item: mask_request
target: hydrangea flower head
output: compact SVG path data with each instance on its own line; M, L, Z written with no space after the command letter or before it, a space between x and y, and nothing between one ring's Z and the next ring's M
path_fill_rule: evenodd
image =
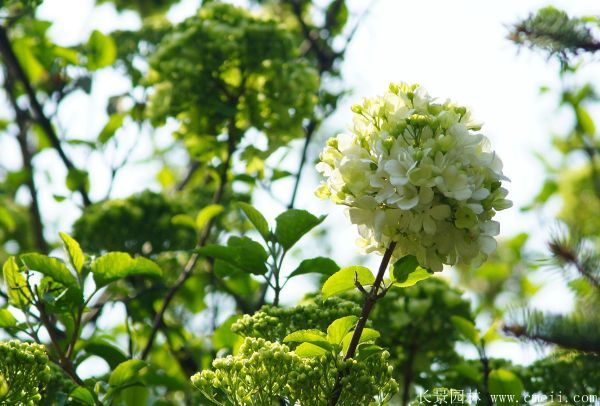
M513 205L506 197L508 192L501 183L508 179L502 174L502 162L490 148L488 140L478 132L482 126L472 121L470 110L449 101L441 102L429 96L421 86L402 83L390 85L389 91L382 96L364 100L362 104L353 106L354 118L350 132L330 139L321 154L317 168L326 179L317 190L316 195L347 207L351 222L357 225L360 236L358 244L366 252L383 252L392 240L397 243L393 256L415 255L421 266L440 272L444 265L480 263L496 248L495 236L499 233L499 223L493 220L495 213Z

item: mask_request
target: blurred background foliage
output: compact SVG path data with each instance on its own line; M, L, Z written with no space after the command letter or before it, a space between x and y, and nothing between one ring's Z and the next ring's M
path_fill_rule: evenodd
M0 262L10 264L8 257L34 251L56 256L59 240L47 231L50 226L41 213L43 183L34 161L42 151L53 151L65 171L46 175L64 185L66 192L52 198L78 214L71 231L91 263L110 250L154 261L162 270L162 277L152 278L131 272L112 282L82 307L79 319L65 313L50 276L37 281L42 292L37 306L17 306L5 271L0 297L0 337L41 342L49 355L50 377L41 404L205 404L188 379L196 372L209 368L216 357L237 353L244 337L281 342L288 333L308 327L324 331L335 318L360 312L358 295L324 301L313 293L295 306L277 304L280 263L264 274L246 266L255 259L282 261L285 254L235 236L256 237L239 203L251 202L255 190L268 191L275 182L285 178L293 184L286 208L296 208L298 187L306 163L310 163L309 146L348 91L340 74L345 52L364 16L361 10L350 10L345 1L277 0L249 1L246 8L205 0L196 14L176 24L165 16L177 0L99 0L139 15L141 27L104 33L95 30L83 43L67 47L56 45L48 33L51 23L35 18L38 1L10 1L1 2L0 51L2 61L3 109L0 130L17 142L21 164L15 171L0 164ZM580 66L597 63L599 17L570 15L549 6L512 25L507 35L516 45L560 61L561 89L540 89L543 94L560 94L558 109L571 115L573 125L565 133L549 136L560 160L538 157L546 173L538 193L522 211L540 212L554 207L557 224L548 232L547 252L533 251L527 232L503 240L490 260L478 268L454 270L452 283L435 277L404 290L392 290L376 306L370 326L382 333L378 345L388 350L399 392L390 403L407 405L432 387L479 391L485 404L498 390L513 394L562 393L566 396L600 392L600 145L594 112L599 100L593 83L574 85ZM90 93L99 73L110 67L129 83L127 90L106 100L107 122L95 139L80 139L74 134L63 134L56 118L71 93ZM529 302L543 285L544 275L559 272L576 301L571 314L546 314L529 308ZM112 198L112 186L124 166L158 162L157 187L120 199ZM487 356L488 345L496 340L533 340L540 349L539 359L528 366ZM105 197L89 196L94 174L73 156L105 156L111 181ZM285 160L294 146L300 146L300 158L294 173L280 168L274 158ZM336 271L338 265L323 259L307 263L300 273ZM152 146L145 162L130 162L132 148L142 142ZM197 254L227 240L226 256ZM310 234L324 250L331 243L323 229ZM173 134L168 146L157 142L161 127ZM107 367L97 374L85 372L90 360ZM0 368L0 403L5 395L2 382L9 374ZM83 275L78 281L87 295L90 288ZM32 385L43 385L49 378L45 376ZM119 135L128 130L128 142Z

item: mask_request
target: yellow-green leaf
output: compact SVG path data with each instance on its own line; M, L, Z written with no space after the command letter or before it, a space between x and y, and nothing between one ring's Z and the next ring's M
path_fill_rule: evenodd
M115 61L117 54L116 46L112 37L106 35L97 30L94 30L88 40L87 45L87 67L91 70L96 70L110 65Z
M85 261L85 257L83 252L78 242L66 233L60 232L59 235L63 242L64 248L68 255L71 263L76 271L80 274L83 267Z
M224 208L222 205L216 204L212 204L203 208L198 214L196 218L196 229L200 230L204 229L211 220L218 215L223 212Z
M265 240L269 239L269 226L267 221L261 213L251 205L243 202L239 202L238 204L250 221Z
M322 294L325 299L329 297L333 296L352 289L356 287L356 280L362 285L372 285L375 279L374 276L368 268L361 266L351 266L349 267L343 268L329 277L322 287Z
M472 343L476 345L480 342L480 338L479 333L474 324L470 321L462 317L458 316L451 316L451 320L455 327L458 329L462 336Z
M412 286L421 281L429 278L433 276L433 272L431 272L424 268L418 267L415 271L410 274L404 282L394 282L394 285L398 287L408 287Z
M354 316L348 316L339 318L334 321L328 326L327 331L327 338L330 343L335 345L339 345L348 332L355 326L358 319L358 317Z
M9 303L16 307L21 308L27 307L30 304L32 297L31 293L28 288L24 276L20 273L19 268L14 257L9 257L3 266L3 271L4 281L7 287L7 292L9 299Z

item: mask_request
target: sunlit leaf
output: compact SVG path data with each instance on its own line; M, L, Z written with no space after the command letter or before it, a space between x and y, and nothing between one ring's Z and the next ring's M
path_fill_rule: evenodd
M361 266L351 266L349 267L343 268L328 278L323 285L322 290L323 298L327 298L355 288L357 280L362 285L369 285L373 284L375 277L368 268Z

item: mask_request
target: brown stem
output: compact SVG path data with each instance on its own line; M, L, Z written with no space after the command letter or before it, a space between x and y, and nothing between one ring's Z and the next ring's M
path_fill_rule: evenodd
M28 117L26 112L22 110L18 104L13 80L5 69L5 88L11 105L15 113L15 117L18 128L17 138L21 152L23 166L27 174L26 184L31 196L31 202L29 207L31 219L31 223L36 249L42 253L48 253L48 245L43 234L43 226L34 175L33 158L27 139L28 129Z
M192 272L200 258L199 253L193 253L186 265L173 286L168 291L161 307L154 319L148 341L141 354L141 360L147 359L156 338L158 331L163 323L165 313L170 304L178 291L191 276ZM238 138L237 129L230 124L227 155L221 169L218 187L213 197L213 203L216 204L220 203L223 197L227 181L228 173L231 163L231 159L236 147ZM212 218L204 228L196 246L198 248L205 246L208 241L214 222Z
M29 100L34 119L42 127L54 149L56 150L59 156L68 170L76 169L75 166L63 150L60 139L56 133L52 124L49 119L44 113L43 108L39 102L31 83L27 75L15 54L7 34L6 27L0 25L0 50L9 75L16 81L17 80L22 84ZM78 192L81 194L84 206L90 205L91 201L85 189L81 187Z
M59 339L56 335L51 321L46 313L43 301L38 299L36 303L36 306L40 314L40 319L42 323L46 328L50 337L50 340L56 352L60 362L60 364L64 371L70 376L73 381L79 385L83 385L84 383L80 377L76 373L73 363L65 354L62 350L59 343Z
M348 349L344 357L344 361L354 357L363 331L371 311L376 302L381 299L385 291L381 292L380 291L384 276L396 245L396 242L391 242L384 254L377 274L374 282L368 294L364 296L364 300L361 314L353 333ZM331 406L335 406L340 398L342 390L342 380L347 371L343 370L338 373L335 384L329 404Z

